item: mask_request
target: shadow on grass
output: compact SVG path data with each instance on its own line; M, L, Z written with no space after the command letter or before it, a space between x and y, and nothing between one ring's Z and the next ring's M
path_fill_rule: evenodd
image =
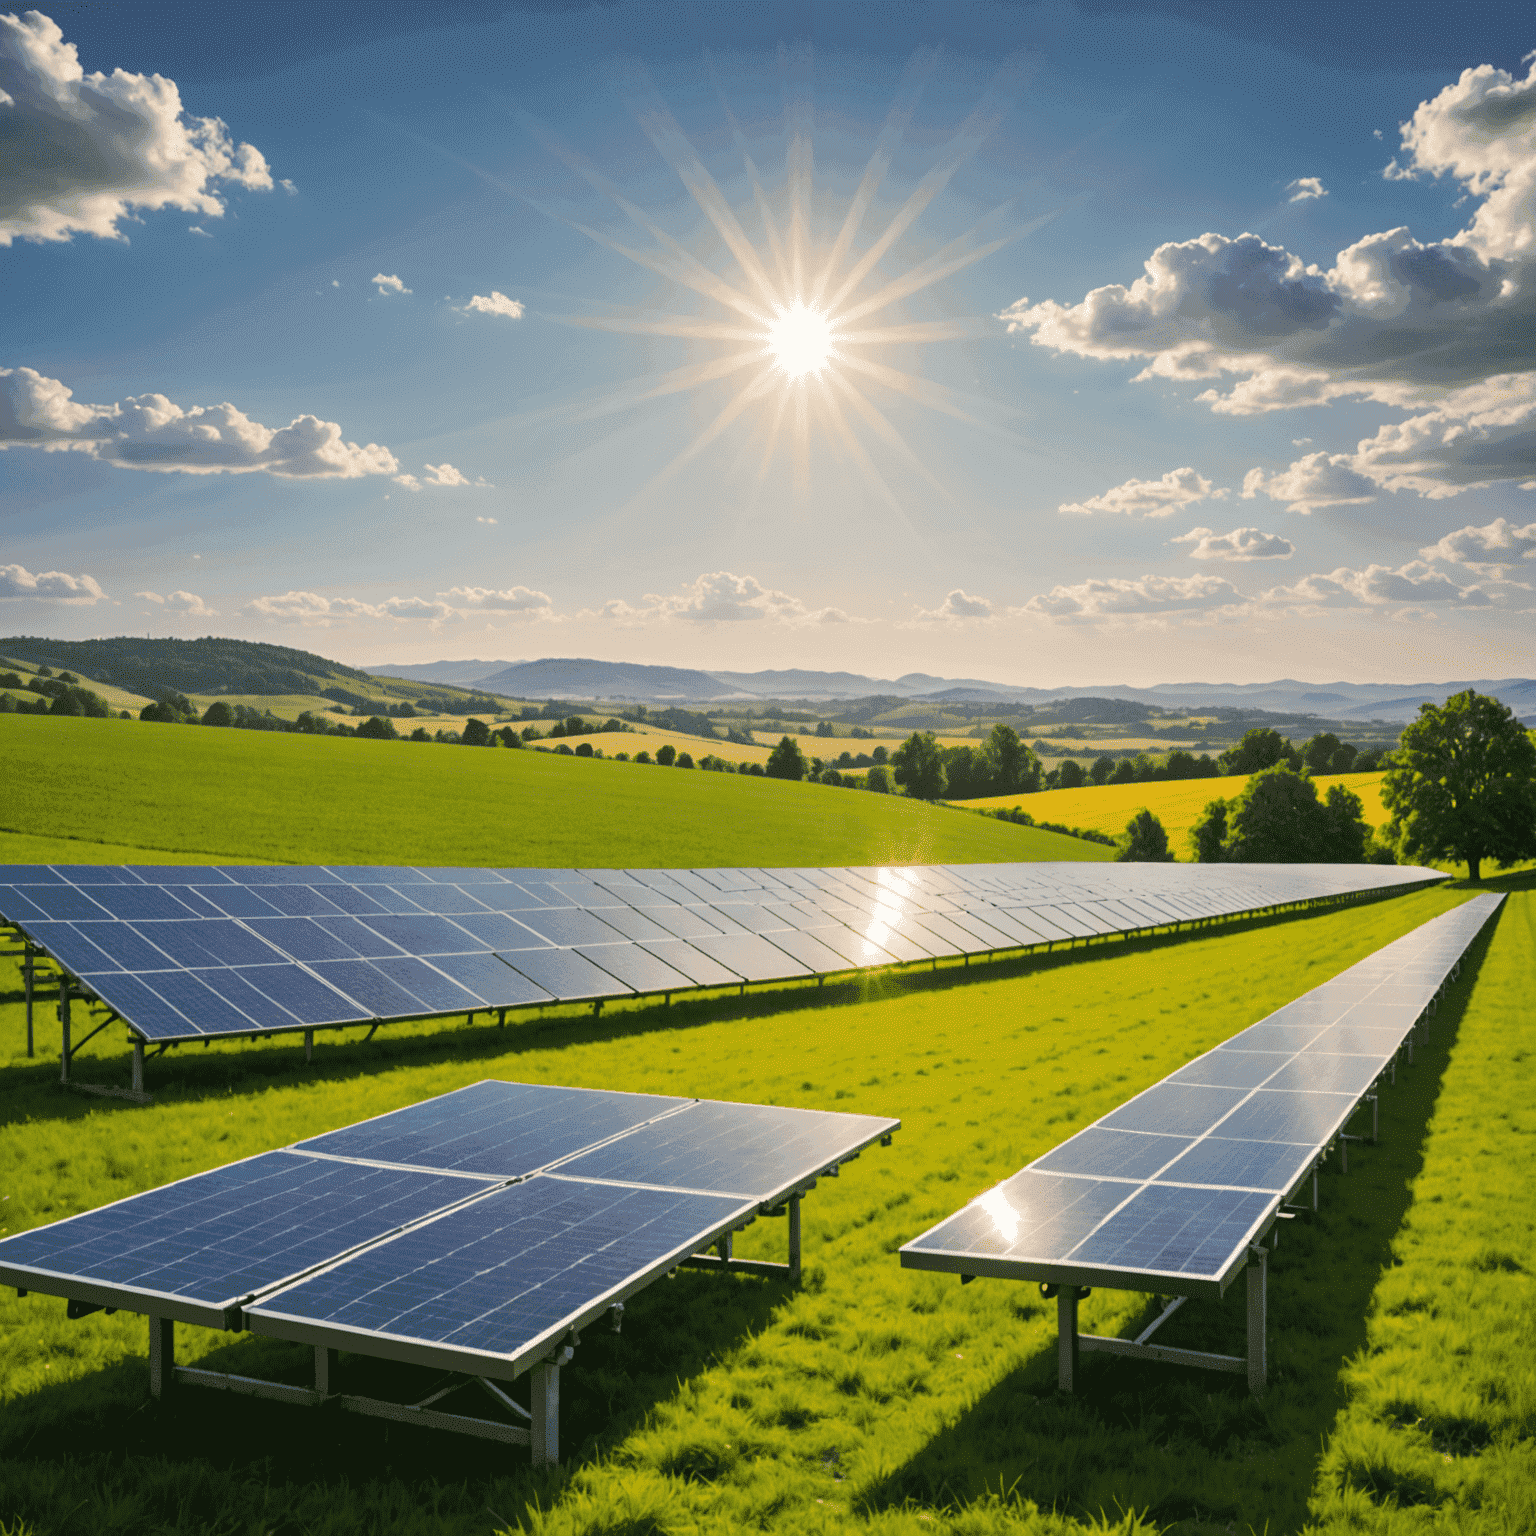
M688 993L668 1005L653 997L606 1005L601 1013L568 1005L537 1015L510 1013L505 1028L493 1024L424 1029L419 1021L405 1025L413 1033L338 1041L330 1031L316 1030L317 1061L306 1066L298 1032L254 1050L237 1050L235 1041L219 1041L200 1051L195 1040L164 1056L149 1056L145 1085L159 1103L179 1103L294 1084L349 1080L404 1066L503 1059L511 1052L604 1042L719 1023L745 1021L800 1009L837 1007L922 992L943 992L982 981L998 981L1165 949L1198 938L1246 934L1284 924L1322 921L1342 910L1339 905L1267 913L1178 928L964 962L956 959L858 974L849 979L765 984L749 992ZM57 1058L0 1069L0 1125L26 1120L71 1119L108 1108L132 1112L140 1107L126 1100L79 1095L61 1087ZM77 1082L127 1086L132 1055L102 1053L79 1056L71 1070ZM52 998L39 1000L38 1030L56 1029ZM1390 891L1347 904L1357 906L1387 900L1400 893Z
M793 1289L785 1281L682 1270L629 1300L621 1336L599 1327L584 1334L573 1363L561 1371L561 1468L532 1470L529 1449L350 1414L333 1404L316 1410L181 1385L161 1403L149 1398L147 1361L137 1358L7 1404L0 1435L0 1522L19 1516L38 1532L94 1533L103 1529L306 1531L316 1529L487 1530L487 1509L513 1525L557 1497L569 1475L634 1431L656 1405L768 1322ZM183 1364L308 1386L313 1354L305 1347L242 1334ZM344 1354L331 1390L408 1403L425 1397L445 1379L440 1372ZM472 1383L434 1407L481 1418L507 1417ZM396 1512L393 1518L343 1518L348 1502ZM512 1396L527 1405L527 1376L511 1386ZM136 1506L132 1520L122 1519L124 1500ZM259 1520L251 1500L269 1507Z
M907 1504L929 1509L953 1508L1000 1489L1080 1518L1133 1509L1189 1533L1211 1528L1293 1533L1305 1523L1318 1452L1343 1400L1340 1368L1365 1345L1370 1304L1422 1167L1425 1137L1466 1004L1496 926L1491 923L1467 953L1460 978L1450 985L1412 1067L1399 1063L1396 1084L1381 1092L1381 1145L1354 1147L1346 1176L1332 1156L1320 1176L1320 1212L1282 1223L1269 1267L1270 1388L1262 1400L1249 1396L1244 1378L1095 1355L1083 1355L1078 1393L1068 1398L1057 1392L1053 1305L1047 1315L1030 1285L1019 1310L1050 1317L1051 1340L987 1392L910 1460L863 1493L869 1512ZM1245 1356L1245 1283L1238 1281L1221 1303L1192 1301L1159 1332L1159 1343ZM1150 1297L1127 1336L1133 1337L1157 1312ZM1085 1304L1084 1332L1096 1331L1091 1301Z

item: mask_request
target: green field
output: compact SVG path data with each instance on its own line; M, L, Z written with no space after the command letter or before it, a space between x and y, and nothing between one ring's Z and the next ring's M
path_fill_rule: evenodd
M509 1529L574 1536L696 1532L1051 1533L1101 1528L1217 1533L1515 1533L1536 1530L1536 1285L1535 1057L1527 1024L1536 942L1536 879L1518 874L1487 884L1513 893L1439 1010L1429 1044L1382 1099L1382 1142L1324 1173L1320 1217L1288 1223L1270 1268L1272 1388L1256 1403L1238 1379L1089 1356L1076 1399L1055 1394L1054 1315L1033 1287L902 1272L894 1250L939 1217L1199 1052L1464 897L1446 886L1360 906L972 968L606 1010L508 1026L405 1025L368 1043L324 1037L309 1068L296 1041L226 1042L155 1063L153 1108L73 1097L60 1090L47 1009L43 1060L25 1062L15 965L0 970L0 1229L12 1232L489 1076L713 1096L900 1116L895 1146L869 1151L807 1200L804 1285L684 1271L631 1301L622 1335L590 1333L562 1380L564 1466L535 1475L511 1448L189 1389L161 1406L147 1401L144 1320L123 1314L68 1321L56 1298L0 1296L0 1532L481 1533ZM882 838L911 857L1028 858L1019 848L1088 845L872 794L525 754L290 737L12 716L0 721L6 859L242 858L594 864L861 861ZM179 1361L302 1381L307 1352L292 1346L181 1327ZM1164 1331L1166 1342L1242 1352L1242 1286L1222 1304L1191 1303ZM1131 1333L1151 1316L1150 1298L1100 1290L1084 1303L1085 1329ZM419 1377L344 1356L341 1388L396 1396ZM781 1256L783 1224L761 1220L737 1241L743 1256ZM124 1075L123 1041L102 1035L89 1075Z
M543 867L660 867L1104 859L1112 849L861 790L536 753L70 718L0 715L0 862L39 857L16 840L41 834L81 845L53 857L78 862L131 861L127 848L208 860L303 863L344 862ZM103 858L90 851L96 843L120 850Z

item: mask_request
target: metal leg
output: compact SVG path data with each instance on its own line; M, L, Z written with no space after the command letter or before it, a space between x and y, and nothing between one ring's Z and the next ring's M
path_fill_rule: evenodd
M162 1399L173 1386L175 1377L174 1356L174 1323L172 1319L151 1315L148 1319L149 1342L150 1390L153 1399Z
M1370 1097L1372 1108L1372 1145L1379 1144L1379 1093L1373 1093Z
M1061 1391L1069 1394L1074 1392L1079 1358L1078 1321L1079 1290L1075 1285L1062 1284L1057 1291L1058 1315L1058 1384Z
M1250 1260L1247 1272L1247 1319L1248 1381L1251 1393L1261 1396L1267 1387L1267 1355L1266 1350L1267 1318L1267 1249L1256 1244L1249 1248Z
M132 1090L137 1093L144 1093L144 1065L145 1061L144 1044L143 1040L134 1040L133 1045L132 1076Z
M790 1197L788 1204L788 1263L791 1283L799 1283L802 1272L801 1208L801 1195L797 1193Z
M733 1256L733 1234L727 1233L716 1245L717 1253L723 1263L729 1263Z
M559 1456L558 1431L559 1405L559 1366L545 1361L532 1369L530 1387L532 1416L531 1435L532 1462L535 1466L557 1464Z
M303 1039L306 1065L312 1063L312 1057L314 1033L312 1029L306 1029L303 1034Z
M314 1350L314 1390L325 1397L330 1394L330 1380L336 1360L336 1351L324 1346L316 1346Z
M67 979L61 976L59 994L58 1010L61 1027L61 1082L68 1084L71 1055L70 1016L70 1000Z
M1319 1208L1319 1189L1318 1166L1314 1164L1312 1172L1312 1208L1315 1214Z
M24 985L26 1028L26 1055L30 1060L34 1055L34 1005L33 998L35 961L33 952L28 948L22 966Z

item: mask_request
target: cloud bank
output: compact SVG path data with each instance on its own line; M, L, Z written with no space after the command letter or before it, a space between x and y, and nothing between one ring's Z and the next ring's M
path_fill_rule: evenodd
M1057 510L1065 514L1088 515L1099 513L1114 513L1137 517L1153 518L1170 516L1183 507L1211 497L1224 497L1228 492L1214 489L1212 482L1188 466L1168 471L1158 480L1131 479L1085 501L1062 504Z
M217 617L217 610L208 606L200 596L184 590L176 590L164 596L149 590L135 593L136 597L153 603L169 612L180 613L190 617Z
M73 576L56 570L34 574L18 564L0 565L0 599L31 599L85 606L104 600L107 595L91 575Z
M1190 544L1189 555L1192 559L1243 562L1258 560L1288 558L1294 554L1295 546L1285 538L1248 527L1234 529L1224 535L1207 528L1199 527L1170 541L1174 544Z
M57 23L32 9L19 16L0 14L0 181L0 247L15 240L68 241L74 233L121 239L118 223L136 209L153 210L172 207L209 219L224 213L219 183L270 191L274 183L264 157L251 144L235 144L222 120L185 115L175 83L158 75L83 73L74 44L66 42Z
M512 299L493 289L489 296L473 296L465 307L466 312L474 312L516 320L524 317L525 305L520 301Z

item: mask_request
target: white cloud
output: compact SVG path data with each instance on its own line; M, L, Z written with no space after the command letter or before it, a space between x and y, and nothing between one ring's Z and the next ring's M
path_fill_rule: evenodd
M552 610L552 600L547 594L521 585L502 591L476 587L456 587L438 595L439 600L461 611L489 611L548 616Z
M1185 578L1148 575L1138 579L1092 579L1076 585L1059 585L1047 594L1037 595L1024 605L1023 612L1058 619L1076 619L1207 611L1244 603L1246 599L1226 579L1204 574Z
M218 611L206 605L202 597L184 590L177 590L163 596L152 591L141 591L134 595L164 608L168 611L181 613L191 617L214 617Z
M1220 498L1228 493L1224 490L1214 490L1212 482L1187 466L1166 472L1159 480L1131 479L1083 502L1066 503L1059 506L1059 512L1069 514L1117 513L1137 517L1165 517L1188 505L1213 497Z
M290 195L297 195L297 188L295 184L291 179L283 178L277 183Z
M481 488L495 488L482 478L472 481L452 465L446 462L439 465L425 464L423 477L407 474L400 474L393 477L397 483L412 491L419 491L425 488L453 488L458 487Z
M88 575L74 576L56 571L33 574L18 564L0 565L0 599L36 599L76 605L91 605L105 599L106 595L95 579Z
M380 272L371 280L381 295L387 296L391 294L402 296L410 295L412 292L397 275L387 275Z
M211 234L200 226L196 225L191 225L188 232L201 237L210 239L214 238Z
M629 627L657 621L700 623L769 621L800 627L817 624L857 622L841 609L827 608L813 611L791 594L763 587L755 578L722 571L703 574L675 596L648 594L639 606L622 599L609 600L595 615Z
M1242 497L1250 500L1262 493L1272 500L1286 503L1289 511L1306 514L1319 507L1358 505L1373 501L1379 487L1355 468L1351 456L1346 454L1331 455L1320 451L1307 455L1276 475L1266 476L1260 467L1250 470L1244 479Z
M498 519L492 516L476 516L476 523L494 526L498 524Z
M919 610L916 618L921 622L957 622L980 619L988 619L994 616L994 605L985 598L967 595L962 589L955 589L948 593L943 603L933 610Z
M106 406L74 402L71 391L59 381L24 367L0 370L0 450L17 447L81 451L119 467L167 472L220 473L265 472L287 478L348 478L395 474L400 466L388 449L373 443L363 446L343 440L341 427L308 414L295 418L286 428L272 429L253 421L231 404L183 409L159 394L145 394Z
M1288 201L1293 203L1326 198L1329 194L1319 177L1302 177L1292 181L1285 189L1290 195Z
M34 9L19 16L0 13L0 92L5 148L0 164L0 247L18 239L66 242L75 232L122 239L118 224L134 210L172 207L207 218L221 216L225 206L216 188L220 182L269 191L273 182L263 155L250 144L235 144L222 120L185 115L175 83L158 75L85 73L57 23Z
M1263 594L1258 602L1269 607L1335 608L1376 607L1394 603L1429 604L1451 604L1464 607L1488 606L1493 600L1481 586L1459 587L1446 576L1418 560L1396 569L1375 563L1362 570L1341 567L1330 573L1309 576L1290 586L1279 587Z
M1250 527L1237 528L1221 535L1210 529L1201 527L1170 541L1175 544L1190 544L1189 554L1192 559L1243 562L1258 560L1290 558L1296 547L1285 538Z
M489 296L473 296L465 307L465 312L475 312L517 320L523 317L526 307L521 301L510 298L493 289Z
M999 317L1038 346L1091 358L1144 360L1140 379L1227 380L1198 397L1221 415L1251 415L1357 397L1426 414L1364 445L1352 468L1383 486L1446 495L1444 488L1530 477L1536 458L1528 384L1536 363L1536 61L1523 80L1488 65L1472 69L1419 108L1403 127L1404 176L1449 176L1477 203L1469 224L1451 238L1424 243L1403 227L1364 236L1322 268L1248 233L1234 238L1215 233L1158 247L1133 284L1101 286L1075 304L1017 302ZM1455 436L1460 427L1475 429L1466 443Z
M1497 571L1512 560L1536 560L1536 522L1517 528L1501 517L1484 526L1469 525L1445 535L1436 543L1420 550L1423 560L1439 560L1457 563L1471 568Z
M291 590L284 594L257 597L242 610L249 615L282 621L326 626L340 620L363 618L371 619L424 620L439 622L451 616L454 610L447 603L415 597L392 597L376 605L349 598L330 598L305 590Z

